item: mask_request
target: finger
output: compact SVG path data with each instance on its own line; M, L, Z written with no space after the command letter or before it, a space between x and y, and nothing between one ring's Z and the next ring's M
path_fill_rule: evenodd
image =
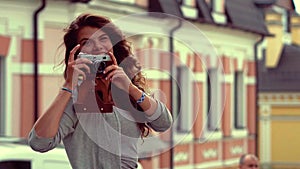
M70 62L69 60L68 64L68 68L73 67L71 66L75 65L75 62Z
M108 52L108 53L112 60L114 65L118 65L117 62L116 58L115 57L112 52Z
M86 58L78 58L77 60L76 58L76 62L75 60L76 64L86 63L84 64L90 64L94 63L90 60Z
M72 49L70 53L69 60L68 62L73 62L74 60L74 56L76 52L80 47L80 44L77 45Z
M74 67L74 69L77 75L78 78L80 75L83 76L83 79L86 80L86 76L85 72L80 69L76 67ZM76 77L76 79L77 79L77 78Z
M114 70L108 73L106 77L106 79L110 79L115 76L118 75L122 75L123 73L124 72L120 69L115 69L117 70Z
M111 65L107 66L104 70L104 74L105 74L111 71L115 70L119 68L117 65Z
M115 75L116 71L114 70L112 71L110 71L105 78L107 80L111 79L111 77L113 77Z
M87 65L83 63L84 64L76 64L76 68L77 68L86 72L90 73L90 67Z

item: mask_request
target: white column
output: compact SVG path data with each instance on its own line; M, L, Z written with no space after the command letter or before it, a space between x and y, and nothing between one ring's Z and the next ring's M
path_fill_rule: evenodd
M271 117L271 106L267 104L263 104L265 105L260 105L260 115L259 113L260 121L259 119L260 127L260 138L259 142L260 146L260 160L262 164L271 162Z

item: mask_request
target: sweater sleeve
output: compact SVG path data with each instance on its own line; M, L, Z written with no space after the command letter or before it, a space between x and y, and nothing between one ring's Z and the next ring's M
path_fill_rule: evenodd
M146 116L147 122L149 123L147 123L152 129L156 131L161 132L165 131L171 127L173 120L171 115L166 105L161 102L157 100L157 108L154 114L150 116Z
M40 152L46 152L54 148L60 143L63 138L73 132L76 124L76 116L74 113L71 102L70 102L66 108L65 112L64 112L60 121L59 128L57 133L54 137L50 138L45 138L39 137L36 133L34 127L30 132L28 138L28 143L33 150Z

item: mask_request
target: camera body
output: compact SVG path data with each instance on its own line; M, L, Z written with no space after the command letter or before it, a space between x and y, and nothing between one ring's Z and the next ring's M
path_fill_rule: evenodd
M86 58L93 62L91 63L93 64L89 65L91 74L101 75L106 67L113 64L113 62L111 58L108 54L104 54L98 55L88 54L80 52L78 55L78 58Z

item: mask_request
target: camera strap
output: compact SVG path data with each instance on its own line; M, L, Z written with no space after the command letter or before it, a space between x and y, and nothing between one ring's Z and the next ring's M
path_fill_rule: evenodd
M77 100L74 105L74 106L76 113L112 113L113 111L113 106L114 104L112 100L110 86L110 82L108 83L103 83L103 78L100 82L99 79L95 79L95 81L91 80L85 80L78 88L78 96Z

